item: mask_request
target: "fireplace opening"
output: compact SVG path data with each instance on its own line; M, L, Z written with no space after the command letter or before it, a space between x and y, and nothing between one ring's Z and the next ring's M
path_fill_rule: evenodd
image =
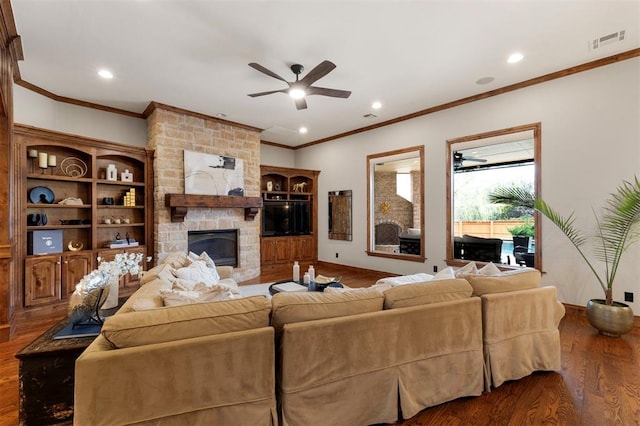
M238 248L237 239L238 229L228 229L226 230L216 230L188 231L188 245L189 251L199 254L205 251L212 258L216 265L221 266L229 266L238 267Z

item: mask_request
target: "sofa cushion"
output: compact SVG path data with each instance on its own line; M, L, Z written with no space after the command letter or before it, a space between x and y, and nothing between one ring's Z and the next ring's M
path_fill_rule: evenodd
M465 275L465 279L470 283L473 288L473 294L480 296L484 294L514 291L540 287L541 283L541 275L540 271L534 268L526 268L522 269L504 272L497 276L475 275Z
M245 298L216 302L193 304L175 307L169 307L140 312L119 313L107 319L102 328L102 336L116 348L134 347L204 336L251 329L268 326L271 309L269 301L263 296L255 296Z
M311 292L301 292L279 293L275 294L272 299L272 324L277 332L281 332L284 325L288 323L294 323L319 319L330 318L382 310L384 297L382 293L375 289L368 289L364 291L355 291L335 293Z
M411 284L395 287L384 292L384 308L389 309L400 308L441 302L467 298L472 295L473 290L469 283L463 279L444 279L442 280L434 280L422 283Z

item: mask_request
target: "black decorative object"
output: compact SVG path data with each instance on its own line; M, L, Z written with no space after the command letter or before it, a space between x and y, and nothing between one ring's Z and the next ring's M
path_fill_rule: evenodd
M28 214L27 217L27 225L30 226L43 226L47 224L48 220L46 214L42 213L43 214Z
M236 188L229 190L228 195L233 196L242 196L244 195L244 191L243 188Z

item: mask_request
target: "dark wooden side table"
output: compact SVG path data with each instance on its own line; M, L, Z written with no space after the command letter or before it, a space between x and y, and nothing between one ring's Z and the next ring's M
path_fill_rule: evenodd
M53 336L68 324L69 319L65 318L45 332L15 355L19 360L19 414L20 424L25 426L34 425L48 425L71 424L73 420L75 361L96 337L78 337L54 340ZM127 298L120 298L118 307L103 312L106 316L114 314Z

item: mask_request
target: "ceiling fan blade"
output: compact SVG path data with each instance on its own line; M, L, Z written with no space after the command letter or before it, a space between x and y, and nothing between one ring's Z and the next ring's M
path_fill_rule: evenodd
M283 89L281 90L277 90L261 92L250 94L248 94L248 96L253 97L255 97L267 95L277 93L287 93L289 89Z
M297 110L306 109L307 109L307 104L304 98L299 98L301 99L296 99L295 102Z
M253 68L267 75L280 80L288 83L285 79L273 72L257 63L249 63L248 65Z
M309 72L305 76L300 82L302 84L307 87L314 83L316 81L323 77L336 68L336 65L329 61L325 60L314 68Z
M320 95L333 97L344 98L348 98L352 92L343 90L333 89L318 87L311 86L306 89L307 95Z

